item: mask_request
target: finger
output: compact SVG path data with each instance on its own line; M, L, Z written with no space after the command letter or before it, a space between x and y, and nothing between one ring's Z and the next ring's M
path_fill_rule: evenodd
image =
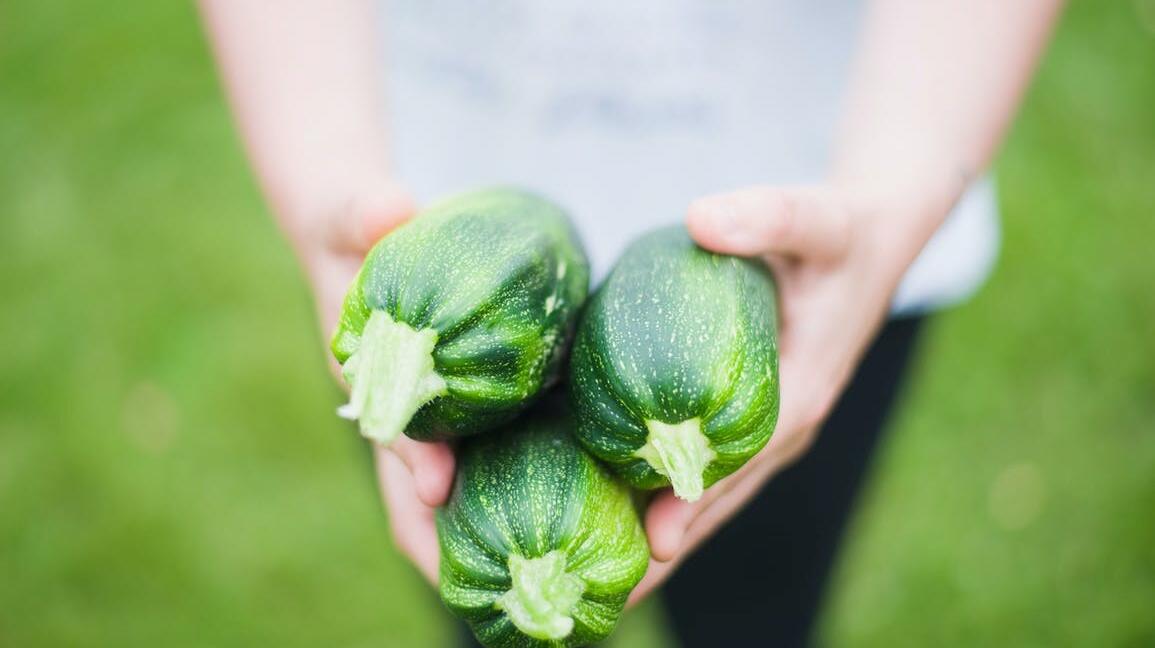
M673 568L694 551L702 543L711 537L719 527L725 523L750 500L776 470L778 465L776 461L763 459L757 462L752 462L746 465L750 470L732 475L725 491L719 491L716 498L698 511L687 527L683 537L681 550L677 558L664 564Z
M711 528L725 518L736 506L728 503L745 501L782 463L769 446L738 470L705 490L701 499L691 504L679 499L669 490L659 491L646 510L645 525L652 556L657 561L667 563L678 560L700 542L703 536L702 528Z
M433 509L423 504L417 497L415 485L410 473L397 456L388 452L380 452L377 458L377 468L380 487L390 520L390 525L399 550L408 556L430 582L436 584L438 580L439 549Z
M668 488L656 494L646 510L645 527L653 559L661 562L667 562L672 560L685 550L687 532L696 519L711 508L712 504L734 486L745 472L750 470L755 462L751 461L736 473L718 482L705 490L701 499L692 503L680 499Z
M651 561L644 576L637 586L631 591L625 607L630 608L638 603L660 586L669 576L678 565L674 562L661 562Z
M693 238L702 246L715 252L744 256L771 254L814 259L837 258L845 252L849 243L848 217L844 209L820 191L810 188L779 188L759 186L707 197L692 202L687 212L687 226Z
M330 248L338 252L364 255L381 238L413 215L417 208L410 194L398 186L390 183L355 197L346 208L331 221L329 234Z
M752 470L737 473L705 491L712 496L692 504L679 500L669 491L660 493L647 509L646 526L653 558L643 579L630 595L627 605L631 606L643 599L662 584L699 543L703 541L759 488L773 470L774 462L764 460L764 467L754 462L746 465Z
M666 562L675 558L680 551L686 530L696 511L698 504L686 502L676 497L670 489L658 493L647 508L645 516L645 526L653 559L660 562Z
M442 506L448 498L454 475L454 458L451 450L447 444L439 442L435 443L421 442L403 436L395 440L387 449L376 445L378 455L391 453L400 459L412 477L417 497L426 505L432 507Z

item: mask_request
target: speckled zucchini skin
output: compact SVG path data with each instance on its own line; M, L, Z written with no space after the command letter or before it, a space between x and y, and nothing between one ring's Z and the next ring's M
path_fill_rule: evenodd
M333 354L343 365L356 350L371 310L385 310L392 319L418 330L433 329L438 337L432 354L435 370L446 383L447 393L421 406L403 432L412 438L424 440L454 438L481 432L509 420L542 390L556 380L576 316L588 293L589 273L587 258L566 214L559 207L537 195L499 187L463 194L438 202L388 235L372 249L348 294L332 344Z
M654 231L633 243L625 252L602 287L590 301L579 325L571 360L571 394L578 420L578 437L589 452L604 460L636 488L651 489L670 485L669 480L636 455L647 439L647 419L673 424L698 417L702 432L716 455L702 473L706 487L738 469L768 442L777 418L779 396L775 288L768 270L759 262L707 252L694 244L682 226Z
M616 624L629 594L645 573L649 558L648 544L627 488L582 449L573 436L573 420L562 398L551 397L499 431L466 440L459 449L457 480L448 504L436 513L441 555L440 595L450 610L469 624L480 641L489 647L584 646L608 636ZM573 631L562 640L537 640L520 632L496 601L512 587L508 556L537 557L559 550L565 557L566 570L580 579L585 588L572 611Z

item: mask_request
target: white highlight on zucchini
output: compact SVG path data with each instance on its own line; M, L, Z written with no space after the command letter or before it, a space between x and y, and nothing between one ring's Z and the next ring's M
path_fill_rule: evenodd
M343 365L342 372L351 387L350 401L336 410L341 417L358 421L362 435L382 445L388 445L400 435L414 415L423 405L446 392L446 382L435 372L432 353L437 341L437 333L432 329L416 330L404 323L394 321L385 311L373 310L366 324L356 350Z
M676 496L688 502L698 501L704 490L703 473L716 456L716 452L710 447L708 438L701 432L700 418L693 418L680 423L672 424L654 420L645 421L648 432L647 442L635 452L636 456L646 461L655 471L669 479Z
M522 633L539 640L556 641L565 638L572 632L574 624L572 613L586 587L585 582L577 576L565 571L566 555L560 550L554 550L536 558L525 558L516 554L509 554L508 566L511 577L511 588L496 600L495 606L505 612L513 623Z

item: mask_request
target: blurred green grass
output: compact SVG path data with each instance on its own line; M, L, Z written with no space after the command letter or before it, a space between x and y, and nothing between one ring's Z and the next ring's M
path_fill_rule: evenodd
M447 641L452 631L434 595L393 551L362 444L332 413L341 396L328 377L303 280L256 193L227 117L193 10L183 3L137 3L114 11L105 3L8 1L0 11L0 646L110 645L429 645ZM823 640L831 645L1155 645L1155 265L1150 250L1155 231L1155 2L1073 2L997 167L1006 226L1003 258L993 281L971 304L940 316L854 527L823 624ZM626 625L622 646L658 641L651 609Z

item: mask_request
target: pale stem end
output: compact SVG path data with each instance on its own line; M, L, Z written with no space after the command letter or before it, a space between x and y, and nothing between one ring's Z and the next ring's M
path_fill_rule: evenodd
M658 473L668 478L676 495L683 500L690 502L697 501L703 493L705 468L716 458L716 453L710 446L708 438L701 431L700 419L695 418L674 424L653 420L645 421L649 432L646 442L634 455L643 459Z
M344 418L358 421L362 435L382 445L388 445L400 435L414 415L422 406L447 391L446 383L435 371L432 353L437 341L437 333L432 329L416 330L404 323L394 321L385 311L373 310L365 326L357 349L343 365L342 371L351 388L350 401L338 409L338 414Z
M535 639L554 641L564 639L572 632L574 624L572 613L585 589L585 583L577 576L565 571L566 556L559 550L554 550L540 557L527 559L515 554L510 554L508 565L512 581L511 588L496 601L495 605L506 613L515 626L523 633Z

